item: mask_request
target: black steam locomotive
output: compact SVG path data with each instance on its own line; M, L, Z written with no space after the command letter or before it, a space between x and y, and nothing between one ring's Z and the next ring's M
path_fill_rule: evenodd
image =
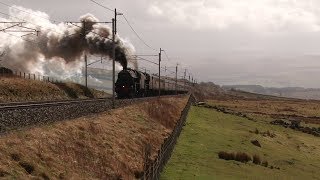
M151 75L147 73L128 68L123 70L118 73L118 78L115 85L115 90L118 98L126 98L143 97L154 96L158 95L159 91L159 84L160 82L160 89L161 95L172 95L177 93L180 94L187 93L189 88L186 82L182 82L180 79L176 84L175 80L163 77L161 77L159 82L159 76Z

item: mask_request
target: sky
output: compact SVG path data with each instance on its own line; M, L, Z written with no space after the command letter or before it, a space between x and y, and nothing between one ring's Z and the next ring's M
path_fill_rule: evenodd
M320 0L314 0L192 0L137 0L133 1L127 0L94 0L110 8L116 8L124 14L136 31L148 45L147 47L132 31L122 16L118 16L118 32L121 37L132 43L135 48L136 54L157 54L160 48L164 48L169 58L163 57L162 65L172 68L179 62L179 75L183 75L185 68L199 81L210 81L221 85L242 84L257 84L269 87L297 86L311 88L320 88L318 80L320 76ZM105 9L88 0L59 0L51 1L29 0L0 0L2 2L44 12L48 14L51 20L60 22L67 21L77 21L82 14L90 13L104 21L110 21L114 13ZM140 66L155 71L156 65L140 62ZM0 4L0 12L8 12L8 7ZM152 61L157 61L156 57L150 57Z

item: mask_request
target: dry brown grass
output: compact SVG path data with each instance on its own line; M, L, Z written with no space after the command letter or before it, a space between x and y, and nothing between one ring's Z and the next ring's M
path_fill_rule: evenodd
M10 77L0 77L0 102L9 102L30 101L53 100L62 100L79 98L83 98L102 97L106 95L105 93L98 91L94 90L90 90L80 85L72 83L64 83L56 84L39 81L30 80L18 78Z
M274 119L298 119L303 121L307 123L316 124L320 124L320 101L296 100L292 99L284 100L274 100L258 99L252 100L244 99L238 100L240 99L229 99L227 100L210 100L210 104L214 105L228 109L232 111L239 112L246 114L254 114L266 116L270 117Z
M260 100L262 99L254 100L239 100L233 99L235 100L212 100L211 102L217 105L218 105L242 112L258 113L271 114L295 115L306 116L320 116L320 101L294 100Z
M157 120L159 122L164 126L168 128L174 128L175 124L175 122L171 119L176 119L180 117L181 111L181 107L183 107L185 103L184 101L175 101L177 100L173 98L171 99L158 99L154 101L148 102L144 104L144 108L147 112L149 116L153 119Z
M12 178L25 179L33 177L37 177L55 179L116 179L121 177L124 179L134 179L134 174L143 170L143 155L142 151L146 144L151 144L151 154L153 158L163 141L169 134L172 130L171 126L178 120L179 114L187 102L187 98L166 98L146 103L142 103L124 108L118 109L92 116L54 124L48 126L35 128L25 131L15 132L0 138L0 174L8 178ZM29 164L34 168L30 175L26 170ZM150 111L151 107L145 108L153 104L157 109ZM168 112L167 115L159 116L162 112ZM175 107L172 106L171 102L175 102ZM24 163L23 168L21 163Z

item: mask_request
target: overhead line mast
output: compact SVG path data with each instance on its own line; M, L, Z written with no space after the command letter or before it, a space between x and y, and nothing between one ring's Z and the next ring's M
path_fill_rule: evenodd
M114 18L112 19L113 29L112 27L113 31L113 35L112 39L113 43L113 56L112 60L113 58L112 69L113 69L112 72L112 82L113 80L112 87L113 85L112 90L113 88L112 93L112 107L115 108L115 69L116 53L115 40L117 32L117 16L120 15L124 15L121 13L117 13L117 9L115 9L114 12Z

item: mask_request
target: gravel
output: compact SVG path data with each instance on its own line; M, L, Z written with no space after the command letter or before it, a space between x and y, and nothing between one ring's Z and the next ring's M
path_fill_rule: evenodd
M43 106L25 107L17 109L16 108L6 109L0 109L0 133L4 133L11 130L42 124L46 124L54 122L59 121L76 118L92 114L106 111L112 109L112 100L108 99L104 101L83 102L68 104L62 104L50 106ZM136 103L151 100L158 97L149 97L147 98L117 100L115 101L116 108L122 107Z

